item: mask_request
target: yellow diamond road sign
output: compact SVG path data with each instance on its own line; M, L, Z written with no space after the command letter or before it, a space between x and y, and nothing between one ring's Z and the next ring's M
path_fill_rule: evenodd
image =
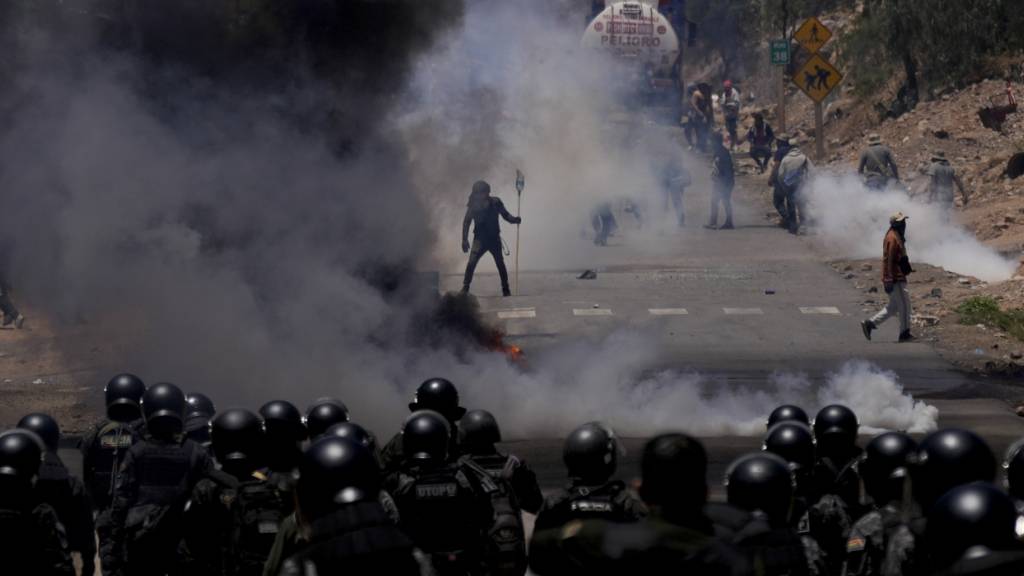
M806 20L795 33L794 37L809 53L814 54L818 52L828 41L832 36L832 32L819 20L815 17L811 17Z
M816 102L821 102L841 81L843 77L841 73L826 60L819 55L815 54L808 60L792 78L793 82L809 97Z

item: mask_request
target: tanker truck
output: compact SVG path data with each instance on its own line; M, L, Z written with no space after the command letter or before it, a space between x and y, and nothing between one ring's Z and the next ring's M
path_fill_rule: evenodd
M626 67L628 82L650 103L656 102L677 105L681 99L682 45L680 39L685 36L688 42L693 40L694 26L685 19L685 0L595 0L581 43L584 48L603 51L610 55L614 61Z

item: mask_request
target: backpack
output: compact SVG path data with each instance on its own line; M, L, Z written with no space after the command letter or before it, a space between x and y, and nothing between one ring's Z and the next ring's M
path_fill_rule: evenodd
M239 575L262 574L264 564L276 538L280 524L284 517L282 497L273 485L268 482L263 474L255 471L253 479L240 483L234 491L234 496L230 503L233 530L230 536L230 555L234 570L229 573Z
M790 191L796 191L802 183L808 171L808 161L805 155L801 164L797 169L788 171L782 175L782 183L785 188Z
M484 561L493 575L508 576L525 574L527 566L525 531L522 520L521 509L510 480L516 462L511 458L505 458L505 466L500 469L486 468L466 455L459 461L460 465L474 474L483 492L489 497L493 513L492 524L486 529L487 547L485 552Z

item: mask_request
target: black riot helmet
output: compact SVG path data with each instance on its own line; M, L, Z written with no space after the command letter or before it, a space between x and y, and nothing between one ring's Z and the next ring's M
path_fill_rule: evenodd
M788 519L795 488L795 480L787 462L775 454L762 452L749 454L741 457L732 463L727 470L725 483L728 503L739 508L753 512L758 511L764 513L772 524L784 524Z
M259 467L262 461L263 433L263 422L257 415L248 410L234 408L221 411L210 422L210 437L214 455L219 463L226 468L236 467L251 469Z
M413 400L409 405L410 411L431 410L440 413L451 422L458 422L464 415L467 410L459 405L459 395L457 389L449 380L442 378L432 378L425 381L418 387Z
M47 414L41 413L33 413L25 416L18 422L16 427L20 429L28 430L36 434L42 441L46 449L51 452L57 452L59 447L59 443L61 436L61 431L59 425L56 420Z
M667 518L690 519L698 516L707 499L707 454L699 440L683 434L672 433L660 435L648 441L644 448L641 460L642 483L640 489L640 495L646 503L660 506Z
M187 405L185 418L188 419L200 417L210 418L217 412L214 404L210 398L204 394L200 393L188 393L186 396L186 403Z
M777 455L787 462L792 469L809 469L813 466L815 457L815 442L812 431L809 426L798 421L783 421L770 428L765 438L762 449L767 452Z
M821 456L840 457L848 456L854 450L859 425L857 417L852 410L845 406L838 404L833 404L820 409L813 422L813 429Z
M169 383L159 383L148 387L142 398L141 406L147 429L152 435L162 438L168 438L182 432L183 428L186 405L185 395L176 385Z
M301 442L307 438L307 431L303 422L303 417L296 406L286 400L276 400L265 403L258 411L263 420L268 442Z
M445 461L448 455L448 450L451 432L447 419L439 413L429 410L421 410L413 413L408 417L403 427L402 436L402 446L405 457L413 461L432 462L436 463Z
M296 492L303 519L314 520L332 512L341 506L363 501L374 501L378 498L381 487L381 479L377 461L366 447L349 439L326 435L313 443L304 453L300 466Z
M873 438L865 448L865 452L858 466L866 491L878 506L903 499L908 486L910 472L917 447L916 442L907 434L900 432L887 432Z
M314 440L324 434L332 425L350 420L349 412L345 404L336 398L319 398L307 410L304 421L310 438Z
M957 486L977 481L992 482L995 478L997 463L991 448L976 434L968 430L953 428L947 428L932 433L921 441L916 458L917 464L913 473L913 481L916 497L923 509L927 509L945 493Z
M491 413L485 410L470 410L459 420L459 444L462 449L471 454L483 454L493 452L495 443L501 442L501 433L497 421Z
M35 433L25 429L15 429L0 433L0 478L9 479L2 484L7 487L8 483L24 486L32 483L39 472L45 447L42 440Z
M377 445L375 436L362 426L353 422L343 422L332 425L326 432L326 435L339 437L348 439L360 444L367 448L374 454L377 452Z
M124 373L115 376L109 381L104 389L106 411L109 419L118 422L125 423L140 419L141 415L140 403L146 387L141 378L129 373Z
M983 482L974 482L956 487L940 498L928 512L926 530L924 539L934 568L944 568L962 558L966 554L977 557L995 551L1022 550L1016 534L1018 515L1012 499L991 483Z
M781 422L790 421L795 421L810 426L810 421L805 411L800 407L793 405L781 405L774 409L768 417L767 422L766 429L770 429L775 425Z
M568 470L569 477L578 480L584 484L593 485L604 483L610 479L617 469L617 461L623 450L612 429L598 422L591 422L583 425L572 432L566 439L563 451L563 460Z

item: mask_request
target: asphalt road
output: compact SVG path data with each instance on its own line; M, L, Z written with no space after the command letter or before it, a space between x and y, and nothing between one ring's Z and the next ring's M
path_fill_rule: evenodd
M656 243L631 241L629 233L579 256L579 266L570 269L520 272L520 295L502 299L492 262L482 261L473 288L489 320L496 322L527 352L579 337L598 335L627 325L657 331L664 351L655 367L698 371L726 384L764 386L775 372L803 373L818 384L847 360L862 359L896 372L905 390L939 408L939 426L962 426L981 432L999 453L1024 433L1024 420L1014 415L1007 404L985 392L990 383L973 381L953 369L925 343L895 344L898 329L895 319L875 333L874 342L865 341L858 324L867 314L864 295L828 265L827 256L817 251L813 235L796 237L764 220L765 208L750 193L737 208L735 231L708 230L696 224L661 236ZM560 439L512 442L507 447L533 463L546 489L563 483ZM760 448L760 437L710 436L704 438L712 458L711 483L717 487L728 463L739 454ZM642 439L628 440L629 454L621 466L622 477L635 477ZM704 215L704 201L695 190L687 199L691 223ZM456 290L462 277L455 273L442 277L442 289ZM595 280L576 278L585 268L597 271Z

